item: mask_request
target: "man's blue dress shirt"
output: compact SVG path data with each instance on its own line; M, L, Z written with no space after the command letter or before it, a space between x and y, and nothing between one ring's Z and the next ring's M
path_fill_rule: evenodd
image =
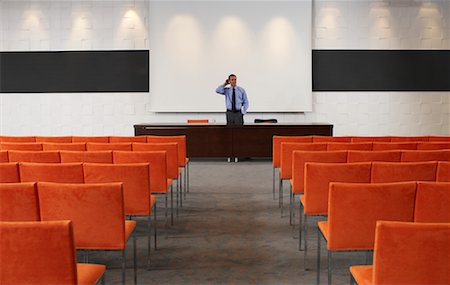
M242 114L246 114L249 104L245 90L241 87L237 86L235 87L236 101L236 110L240 110ZM226 106L227 110L232 110L232 99L233 87L225 87L224 85L221 85L216 89L216 93L226 96L225 97Z

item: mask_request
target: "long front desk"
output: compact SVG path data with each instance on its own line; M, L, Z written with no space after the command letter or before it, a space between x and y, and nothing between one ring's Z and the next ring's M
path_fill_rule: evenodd
M187 139L187 155L192 158L199 157L272 157L272 137L275 135L314 135L333 136L333 125L326 123L247 123L242 126L228 125L221 123L158 123L156 124L140 124L134 125L135 132L135 136L146 135L186 135Z

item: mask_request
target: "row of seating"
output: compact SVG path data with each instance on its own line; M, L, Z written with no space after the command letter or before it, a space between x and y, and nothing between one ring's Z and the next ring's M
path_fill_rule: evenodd
M375 241L375 225L378 220L424 223L450 223L450 182L408 182L386 183L342 183L332 182L329 187L328 202L328 221L318 222L317 277L317 284L320 279L320 237L323 237L327 244L328 256L328 284L331 284L332 262L332 252L373 250ZM443 257L448 256L448 252L443 254L433 250L433 262L441 257L440 263L446 264ZM419 279L415 280L414 284L428 284L426 277L421 275ZM447 267L449 264L437 266L433 269L438 272ZM428 265L424 270L430 272ZM447 244L450 242L447 236Z
M116 143L135 142L139 142L143 143L148 142L153 142L154 139L159 139L161 136L150 135L152 136L0 136L0 142L6 142L19 143L23 142L54 143L84 143L88 142L105 143ZM184 136L164 136L165 139L179 138Z

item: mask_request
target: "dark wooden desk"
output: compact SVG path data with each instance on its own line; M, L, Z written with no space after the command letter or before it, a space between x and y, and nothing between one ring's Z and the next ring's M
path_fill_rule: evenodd
M248 123L242 126L232 126L221 123L154 123L148 124L138 124L134 126L136 136L143 135L187 135L187 152L188 156L193 158L198 157L272 157L272 137L275 135L315 135L332 136L333 132L333 125L326 123Z

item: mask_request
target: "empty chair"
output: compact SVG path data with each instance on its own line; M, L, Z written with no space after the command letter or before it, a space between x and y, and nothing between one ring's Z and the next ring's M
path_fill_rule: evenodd
M36 142L45 143L72 143L72 136L36 136L35 138Z
M331 136L312 136L312 141L315 143L335 142L351 142L352 138L353 137L347 136L335 136L337 137Z
M347 162L351 163L358 162L372 162L376 161L393 162L400 162L402 153L402 151L398 150L376 151L357 151L349 150L348 153Z
M387 150L416 150L417 148L417 142L401 142L389 143L377 142L373 142L372 149L372 150L376 151Z
M109 138L109 142L112 143L129 143L138 142L145 143L147 139L146 138L145 136L110 136Z
M20 182L48 182L71 183L84 183L83 171L82 163L35 163L21 162L19 164Z
M85 143L89 142L100 143L108 143L109 141L109 137L107 136L72 136L72 142L75 143L83 142Z
M371 151L372 149L372 143L370 142L351 143L349 142L329 142L327 145L327 149L328 151L339 150L352 150Z
M42 144L40 143L28 142L24 142L22 143L0 143L0 149L3 150L18 150L37 151L41 151L42 149Z
M277 119L273 118L269 119L254 119L254 123L277 123L278 121Z
M76 264L76 256L74 248L74 242L72 221L64 221L34 222L0 222L0 266L1 270L0 279L0 284L26 284L30 285L45 284L74 285L78 284L89 285L93 285L102 279L105 269L105 265L91 264Z
M450 161L450 150L420 150L422 151L417 150L415 151L413 150L409 151L405 150L403 151L402 152L402 156L401 161L404 162L410 162L431 161Z
M58 163L61 161L59 151L17 151L9 150L8 153L9 161L12 162L26 162L47 163Z
M0 149L0 163L5 163L9 162L8 155L8 151L1 151Z
M360 284L450 284L450 238L450 224L428 223L415 223L384 221L378 221L376 225L375 241L373 265L365 266L351 266L350 270L353 280Z
M446 149L450 149L450 140L446 142L419 142L417 145L417 150L431 150Z
M45 142L41 145L43 145L43 150L56 150L60 151L64 150L73 151L86 151L86 143L47 143Z
M416 182L401 182L399 183L330 183L329 190L329 198L328 221L318 222L318 232L317 263L318 267L317 274L317 284L319 284L320 276L320 235L324 238L327 243L328 257L328 284L331 284L332 271L333 267L332 262L332 253L340 251L372 250L374 246L375 234L375 225L378 220L401 221L413 222L416 187Z
M416 195L414 217L414 222L422 222L431 223L429 222L438 223L436 222L450 223L450 182L418 182L418 186Z
M0 221L40 221L38 196L37 192L36 183L0 183Z
M113 158L112 151L60 151L61 161L63 163L81 162L96 163L113 163Z
M391 137L389 136L354 136L356 137L352 137L352 142L389 142L391 141Z
M404 162L398 163L392 162L374 162L372 166L372 177L371 181L375 183L390 182L413 181L436 181L437 162Z
M441 182L450 182L450 162L438 162L437 172L436 177L436 181Z
M428 141L433 142L449 142L450 140L450 136L429 136L428 139Z
M34 136L0 136L0 142L8 142L15 143L32 142L36 142L36 141Z
M87 144L86 142L86 147L87 151L93 151L110 150L114 150L131 151L132 149L132 145L130 142L120 143L92 143L88 142Z
M187 123L207 123L210 121L207 119L189 119L188 118Z
M18 167L18 163L0 163L0 183L19 183L20 181L19 171Z
M125 285L126 260L125 255L126 245L127 241L132 234L136 225L136 221L125 221L122 187L122 183L82 184L52 183L40 182L38 188L41 220L45 221L60 220L71 220L74 226L73 228L75 244L75 249L94 250L120 250L122 253L122 281ZM134 279L136 285L136 248L135 237L133 234Z
M429 141L429 137L427 136L391 136L391 142L412 142Z

